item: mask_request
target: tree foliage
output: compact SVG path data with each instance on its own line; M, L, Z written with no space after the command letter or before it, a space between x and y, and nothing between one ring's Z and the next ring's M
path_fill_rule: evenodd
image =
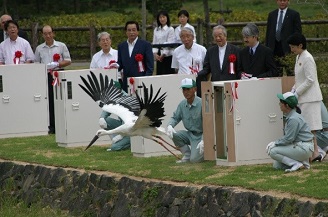
M147 5L147 9L155 18L159 11L164 10L170 13L171 11L178 10L182 7L182 0L164 0L166 1L160 0L148 0L146 1Z
M55 0L57 1L49 0L9 0L3 0L2 5L1 12L11 14L15 19L27 18L38 15L38 16L71 14L82 13L88 13L111 10L115 11L124 12L124 8L128 6L134 7L140 5L141 5L141 1L133 0L75 0Z

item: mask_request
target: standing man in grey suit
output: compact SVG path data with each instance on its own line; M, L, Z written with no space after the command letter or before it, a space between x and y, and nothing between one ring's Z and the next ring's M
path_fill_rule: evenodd
M128 77L132 77L149 76L153 74L154 64L154 60L153 56L152 47L150 43L144 40L138 38L139 30L139 24L135 21L128 21L125 25L126 34L128 38L127 40L118 45L118 57L119 71L123 70L122 81L123 79L123 89L126 93L128 85L127 80Z
M233 80L240 79L240 72L237 71L238 67L239 59L239 53L240 49L236 46L227 42L227 31L225 27L221 25L213 27L213 38L217 45L215 45L209 48L205 56L203 69L197 74L200 76L206 76L211 75L211 81Z
M273 55L273 51L269 48L259 43L259 30L257 26L253 23L248 23L242 30L243 39L246 46L240 52L240 67L238 71L241 71L241 79L247 79L251 77L263 78L264 77L274 77L278 76L277 69L274 60Z
M300 14L296 11L288 8L289 0L276 0L278 8L269 13L267 21L266 40L266 45L274 51L274 57L278 58L283 57L290 53L290 48L287 42L288 37L297 32L302 33ZM283 65L277 59L276 61L277 67L280 72L278 73L282 73L282 69Z

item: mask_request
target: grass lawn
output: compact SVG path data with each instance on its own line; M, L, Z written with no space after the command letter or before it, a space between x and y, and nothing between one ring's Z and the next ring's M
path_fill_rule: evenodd
M175 164L176 159L172 156L167 156L144 158L133 157L131 151L107 152L105 146L93 146L85 152L83 147L77 148L65 148L57 146L54 135L43 136L18 138L0 139L0 158L8 160L19 161L41 164L52 166L76 168L88 171L95 170L112 172L120 175L124 175L164 180L178 182L186 182L199 185L236 186L251 190L263 191L264 194L270 194L277 195L285 193L291 194L290 197L295 198L304 197L328 201L328 176L327 171L328 165L327 161L312 164L310 170L303 169L299 171L291 173L284 173L284 171L278 171L272 168L271 164L245 166L231 167L217 166L214 161L208 161L196 164Z

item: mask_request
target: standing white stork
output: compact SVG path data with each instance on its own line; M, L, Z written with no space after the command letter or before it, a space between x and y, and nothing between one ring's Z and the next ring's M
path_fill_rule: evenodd
M166 147L163 142L176 149L176 147L170 144L161 137L162 135L166 135L165 129L160 127L162 123L162 118L165 116L163 107L166 96L166 92L159 96L161 87L153 97L153 88L150 84L150 93L143 82L144 99L142 99L136 91L136 97L132 96L124 96L121 89L118 88L113 85L113 79L109 83L108 75L103 76L100 72L99 81L93 72L89 71L92 76L88 75L88 82L84 77L80 76L85 86L79 85L104 111L117 115L125 123L120 126L111 130L106 130L102 129L98 130L95 136L85 150L86 150L101 136L114 134L118 134L122 136L141 136L155 141L176 157L180 158Z

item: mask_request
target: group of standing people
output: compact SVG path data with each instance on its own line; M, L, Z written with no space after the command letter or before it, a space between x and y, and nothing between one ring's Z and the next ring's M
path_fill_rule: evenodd
M51 26L45 25L42 29L42 35L45 42L39 45L36 49L34 53L28 40L26 32L19 29L18 23L12 19L10 15L5 14L0 17L2 32L1 30L0 37L2 41L0 45L0 65L32 63L43 63L47 65L48 87L49 115L49 134L55 133L55 117L54 110L53 79L53 75L52 73L54 70L58 71L71 64L71 57L66 45L64 43L54 40L54 33Z

